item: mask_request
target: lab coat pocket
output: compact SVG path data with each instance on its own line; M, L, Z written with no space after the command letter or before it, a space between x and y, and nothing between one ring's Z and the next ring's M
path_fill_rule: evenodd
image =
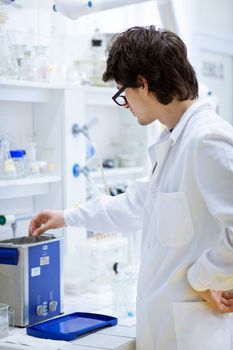
M167 246L174 247L187 244L190 241L194 234L194 229L188 203L186 196L184 192L174 192L172 193L157 193L157 200L156 211L158 239L163 246Z
M177 350L232 350L231 337L231 324L233 319L231 314L222 314L214 312L208 305L206 302L175 302L173 305L173 312L175 327L177 346Z

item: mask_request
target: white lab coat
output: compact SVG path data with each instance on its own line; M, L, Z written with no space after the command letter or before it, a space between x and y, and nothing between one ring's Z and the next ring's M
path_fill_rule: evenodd
M87 203L77 209L65 210L65 220L67 225L83 225L92 230L104 232L130 232L143 228L141 266L138 283L137 308L137 350L233 350L233 314L224 314L216 313L199 297L198 290L212 289L217 290L233 290L233 128L218 116L207 102L198 101L189 108L171 133L166 129L150 150L152 165L157 164L155 171L148 180L139 180L129 186L125 194L114 197L106 196Z

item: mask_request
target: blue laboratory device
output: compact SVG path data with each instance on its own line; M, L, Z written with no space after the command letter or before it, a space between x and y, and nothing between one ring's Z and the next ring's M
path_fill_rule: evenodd
M62 238L56 238L52 236L42 236L38 237L23 237L0 241L0 303L8 304L15 313L15 326L23 327L37 323L53 317L63 313L63 296L62 251Z

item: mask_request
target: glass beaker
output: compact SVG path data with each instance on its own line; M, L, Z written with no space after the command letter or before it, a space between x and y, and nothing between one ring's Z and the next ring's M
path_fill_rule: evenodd
M122 318L135 317L136 311L136 278L134 274L128 273L124 273L122 274L116 275L112 282L112 305L114 314L118 317Z
M9 322L8 313L9 305L0 303L0 339L8 336L9 326Z

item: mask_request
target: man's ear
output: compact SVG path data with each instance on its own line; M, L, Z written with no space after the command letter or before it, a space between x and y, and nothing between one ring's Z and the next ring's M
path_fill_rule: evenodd
M138 87L140 87L144 90L143 91L147 93L149 91L149 87L148 84L147 79L140 75L137 78Z

